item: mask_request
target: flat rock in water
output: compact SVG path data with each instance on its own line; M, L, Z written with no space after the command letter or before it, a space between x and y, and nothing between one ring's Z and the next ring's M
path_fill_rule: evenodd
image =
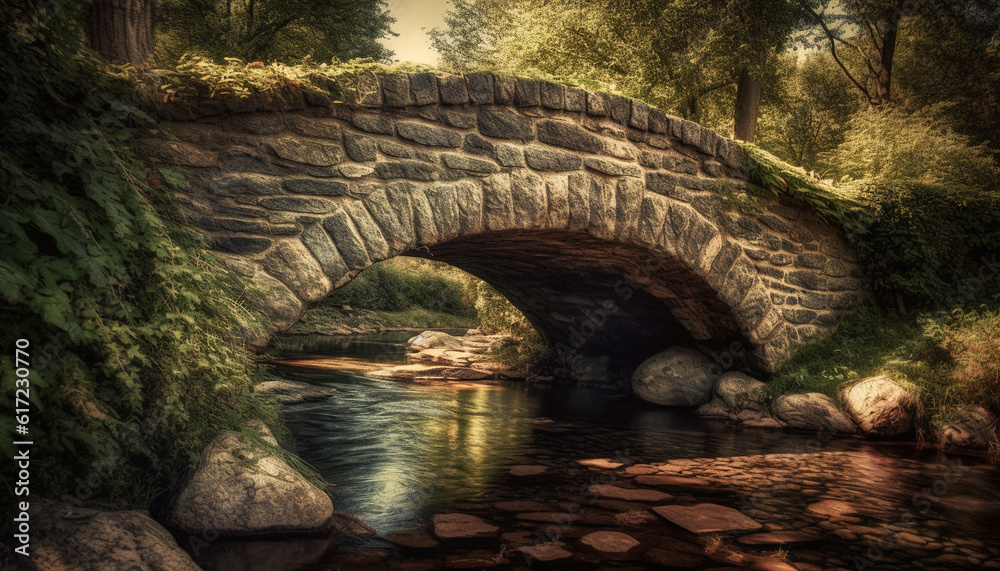
M624 463L619 462L606 458L602 458L600 459L589 459L577 460L577 463L583 466L602 469L616 469L624 466Z
M555 545L547 544L541 545L524 546L519 548L520 552L527 555L532 559L544 562L566 559L572 557L572 553Z
M491 378L493 375L489 373L475 369L463 368L451 368L444 371L444 375L446 379L469 380L485 380Z
M386 535L386 539L394 544L409 548L420 549L428 549L437 547L441 544L431 536L428 530L424 527L414 529L392 532Z
M417 377L443 377L443 373L450 367L442 366L433 366L417 364L401 365L384 369L373 371L367 375L378 378L397 379L413 379Z
M655 512L669 521L693 533L697 534L727 532L742 532L755 531L762 528L762 524L744 515L737 510L727 507L714 504L704 503L691 506L682 506L678 505L662 506L652 508Z
M436 514L432 519L434 535L441 539L489 538L498 536L499 528L475 516L464 514Z
M824 539L822 536L813 533L794 531L772 531L770 532L757 533L739 537L738 542L745 545L779 545L789 543L804 543L820 541Z
M599 495L605 497L630 501L651 502L658 502L672 499L672 495L656 490L623 488L610 485L592 485L588 487L588 491Z
M511 476L520 477L524 477L537 476L543 474L548 471L548 467L541 465L518 465L516 466L512 466L509 472Z
M814 513L831 516L839 516L850 515L858 513L855 507L851 504L847 502L839 500L824 500L808 505L807 510Z
M498 502L494 504L495 509L508 512L518 512L547 511L551 509L552 505L541 502L522 500L514 500L510 501Z
M516 517L521 520L551 523L568 524L582 519L580 515L561 512L529 512L527 513L519 513Z
M690 477L661 474L654 474L652 475L641 475L636 477L635 481L643 485L666 486L689 489L696 488L703 488L713 486L712 482L706 479L698 477Z
M620 532L608 531L600 531L587 534L580 539L580 544L591 549L601 555L606 556L622 555L639 546L640 542L629 535Z
M651 465L645 464L639 464L630 466L625 470L626 474L634 476L639 475L646 475L655 474L659 472L657 468Z

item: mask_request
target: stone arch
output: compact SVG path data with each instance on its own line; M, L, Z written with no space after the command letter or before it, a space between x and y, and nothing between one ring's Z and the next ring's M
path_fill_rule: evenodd
M279 328L287 328L312 304L374 263L403 253L447 261L489 280L517 304L551 341L573 349L621 354L626 367L671 343L697 344L712 351L734 351L746 359L737 365L769 372L798 342L825 332L859 299L860 272L842 235L802 205L785 196L769 198L758 213L748 214L726 207L725 193L748 185L739 145L693 123L670 116L639 101L532 79L479 74L455 75L423 73L368 76L352 103L332 104L299 94L284 102L198 100L164 108L175 141L147 141L155 159L184 173L189 185L177 194L179 203L224 259L272 290L264 309ZM597 331L585 337L580 331L587 323Z

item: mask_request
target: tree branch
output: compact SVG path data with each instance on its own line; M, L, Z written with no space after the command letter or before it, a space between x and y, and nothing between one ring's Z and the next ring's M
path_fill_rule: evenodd
M824 32L828 39L830 44L830 49L832 57L848 78L865 96L869 103L872 104L873 100L868 90L857 81L840 59L837 54L835 38L823 19L821 15L817 14L808 4L805 0L798 0L803 9L813 16Z

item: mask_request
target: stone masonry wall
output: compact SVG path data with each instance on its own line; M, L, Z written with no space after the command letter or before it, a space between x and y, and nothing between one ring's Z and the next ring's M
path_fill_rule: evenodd
M726 347L736 340L750 350L750 368L769 370L799 342L829 330L843 312L858 303L861 273L841 233L786 196L767 199L760 214L745 214L725 207L722 196L747 185L739 145L709 130L627 98L530 79L481 74L459 75L420 73L361 77L354 101L334 104L300 91L283 100L192 99L163 106L165 127L176 139L145 142L157 163L181 171L189 184L178 193L178 202L226 262L252 275L271 291L263 308L279 328L288 328L304 310L371 264L403 253L436 256L485 277L512 297L553 342L567 342L572 313L652 259L659 260L637 299L622 300L620 313L600 344L607 353L644 332L667 335L673 323L699 343Z

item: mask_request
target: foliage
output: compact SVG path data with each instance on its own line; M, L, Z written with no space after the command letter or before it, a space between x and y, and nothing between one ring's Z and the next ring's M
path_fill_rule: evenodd
M973 146L967 137L956 133L944 113L945 106L931 106L911 113L899 108L878 108L863 110L852 117L844 142L834 151L832 159L841 173L848 177L889 182L903 180L991 189L1000 188L1000 171L983 146Z
M822 177L832 168L827 156L844 140L852 114L858 110L860 100L843 75L835 66L827 53L811 52L800 60L793 54L787 54L783 59L784 72L781 79L780 94L763 106L756 143L793 163L811 171L820 171Z
M719 129L732 128L733 91L722 88L733 87L741 69L748 69L765 83L765 97L769 95L777 57L792 28L799 22L800 13L793 1L773 0L751 4L737 0L672 0L668 2L613 0L586 2L579 0L555 0L541 3L524 0L457 0L444 18L448 28L431 31L432 44L442 55L441 64L448 69L460 71L491 69L516 75L532 69L562 77L587 79Z
M783 193L808 205L827 221L843 228L851 234L863 231L861 224L861 204L828 183L815 178L800 167L793 167L751 143L740 143L743 151L743 169L752 183L776 195Z
M132 84L119 80L128 73L105 74L102 62L80 48L75 3L55 1L43 8L5 3L0 12L6 30L1 109L6 123L0 135L0 181L4 206L0 213L0 288L3 304L2 358L2 428L12 433L13 347L18 337L30 341L31 387L32 495L55 497L75 492L74 502L111 502L140 509L195 463L205 442L220 428L242 426L249 418L273 419L273 412L256 400L250 389L255 369L245 350L233 342L239 332L257 329L256 318L235 301L234 294L254 294L239 277L220 270L199 238L183 231L170 219L163 179L178 180L174 174L143 170L125 146L137 129L148 127L149 118L129 102ZM11 454L9 439L2 444L4 454Z
M386 66L366 59L320 64L306 61L293 65L278 63L263 64L247 63L237 58L225 58L225 63L219 63L204 57L184 54L173 65L146 70L139 74L125 74L132 80L140 83L143 89L156 102L187 98L231 96L240 99L254 98L283 100L298 92L306 91L336 102L351 101L356 94L361 76L406 71L426 71L423 66L401 65Z
M956 308L952 311L928 312L903 318L869 301L840 323L832 335L801 347L780 365L764 392L773 397L786 393L819 392L835 397L854 382L875 375L886 375L900 383L916 396L922 404L920 424L924 430L932 418L958 406L970 404L982 405L1000 414L1000 298L981 295L965 304L968 309ZM993 276L987 291L1000 291L1000 282Z
M1000 194L949 184L930 184L904 181L892 182L863 181L850 186L857 198L869 206L864 219L866 231L856 242L858 254L880 300L891 305L924 309L952 305L964 295L963 283L978 276L996 264L995 256L1000 252Z
M505 297L490 284L481 281L476 284L477 294L475 305L480 322L479 329L484 334L502 334L523 337L534 332L534 328L519 310Z
M386 62L393 54L378 41L392 34L390 27L394 21L383 0L164 0L157 5L159 35L157 51L161 59L175 59L183 53L193 53L220 61L228 56L249 61L297 61L307 57L317 61L346 60L363 57Z
M348 305L352 307L389 312L399 312L418 308L457 316L472 317L476 315L474 278L446 264L413 258L397 257L374 265L362 272L353 280L339 289L322 301L320 305L333 306Z

